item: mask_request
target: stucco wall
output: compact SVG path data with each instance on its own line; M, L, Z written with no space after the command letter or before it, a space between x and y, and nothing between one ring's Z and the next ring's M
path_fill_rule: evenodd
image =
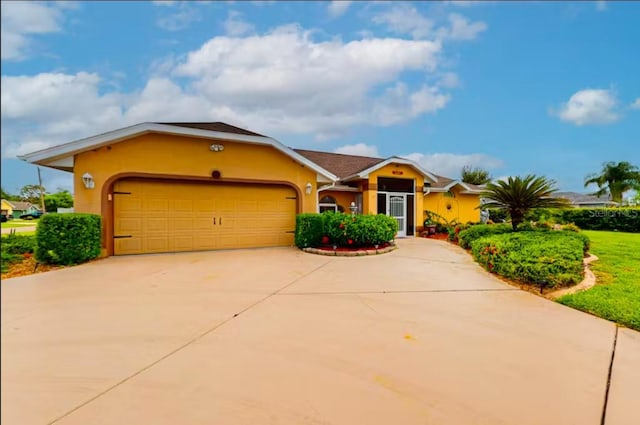
M77 155L75 159L74 174L75 211L101 214L101 189L109 178L119 173L134 172L202 177L210 177L213 170L219 170L223 178L233 178L280 181L287 181L297 186L302 194L301 206L303 212L316 212L316 173L272 147L228 141L215 141L197 138L159 134L148 134ZM87 171L94 177L95 189L87 190L82 183L82 175ZM208 147L213 143L221 144L225 146L223 152L211 152ZM313 192L308 196L304 190L308 181L313 185Z
M480 210L475 208L479 205L479 195L461 194L459 189L453 188L454 197L449 197L444 193L431 193L423 197L423 211L426 210L432 211L442 216L448 221L456 221L462 223L470 222L480 222ZM448 204L452 207L450 209L446 208ZM424 212L422 212L423 217L422 221L424 221Z
M318 197L321 199L326 196L332 196L336 201L337 205L342 206L344 212L350 212L350 208L351 202L355 202L356 193L352 192L336 191L327 190L319 193Z
M369 174L368 182L370 186L377 187L377 181L378 177L383 177L409 179L413 179L415 183L416 188L424 186L424 179L423 175L411 166L403 164L389 164ZM369 190L364 196L363 211L374 214L377 214L377 190ZM415 196L416 208L416 225L421 225L420 217L422 216L423 204L422 197L420 193Z

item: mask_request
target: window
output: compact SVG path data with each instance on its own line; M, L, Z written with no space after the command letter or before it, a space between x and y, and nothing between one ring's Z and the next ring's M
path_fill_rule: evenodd
M338 211L338 206L337 206L335 198L334 198L330 196L326 196L322 198L321 197L319 204L319 212L322 213L327 211L331 211L336 212Z

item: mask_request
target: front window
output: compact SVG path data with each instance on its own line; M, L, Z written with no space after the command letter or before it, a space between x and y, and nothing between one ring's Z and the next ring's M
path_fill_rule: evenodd
M338 206L336 202L335 198L334 198L330 196L326 196L322 198L321 197L319 204L319 212L322 213L328 211L337 212L338 210Z

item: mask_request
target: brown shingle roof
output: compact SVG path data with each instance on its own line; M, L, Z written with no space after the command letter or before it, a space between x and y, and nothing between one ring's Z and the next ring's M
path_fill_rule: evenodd
M32 206L38 208L37 206L29 202L19 201L10 201L10 202L14 207L15 210L17 210L21 211L26 210L30 207Z
M315 151L298 149L294 149L294 151L329 171L340 178L345 178L383 161L385 159L370 157Z
M204 122L174 122L172 123L164 122L155 124L159 124L176 126L199 129L213 131L237 134L255 136L265 137L265 136L251 131L234 126L221 122L212 122L208 123Z

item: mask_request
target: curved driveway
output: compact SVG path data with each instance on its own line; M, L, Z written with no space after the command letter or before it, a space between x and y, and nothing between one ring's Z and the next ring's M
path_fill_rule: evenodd
M443 242L420 239L399 240L400 249L387 255L350 258L318 256L287 248L114 257L77 267L2 281L2 425L36 424L351 424L515 424L601 424L614 342L616 346L606 413L606 424L632 424L637 417L640 347L639 334L508 286L482 271L462 250Z

